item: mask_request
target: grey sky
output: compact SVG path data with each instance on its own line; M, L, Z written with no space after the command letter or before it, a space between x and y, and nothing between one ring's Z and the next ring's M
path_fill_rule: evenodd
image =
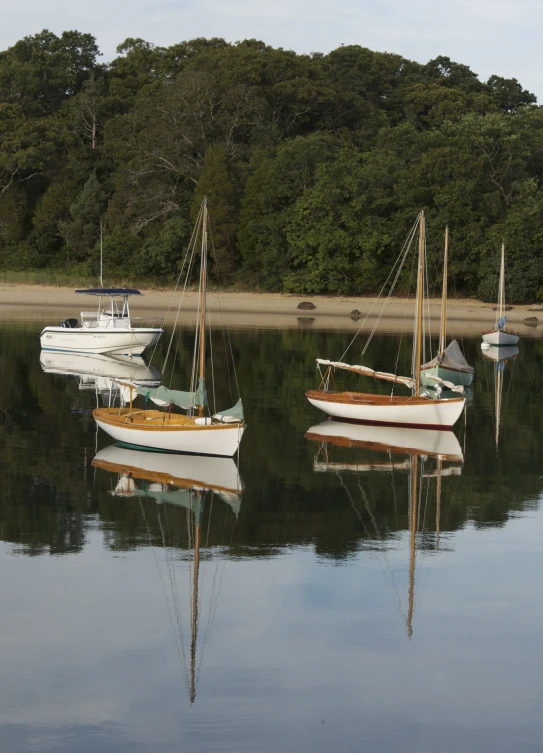
M292 49L298 52L327 52L343 44L359 44L375 50L395 52L422 63L441 54L468 65L485 81L492 74L516 78L527 88L543 99L543 62L539 53L543 13L543 3L537 0L413 0L408 3L403 0L226 0L96 0L91 3L77 0L20 0L16 4L2 0L2 23L0 29L0 49L5 49L23 36L48 28L56 33L70 28L92 33L97 39L106 61L113 57L116 45L128 37L141 37L158 45L166 45L200 36L208 37L217 36L233 41L249 38L258 38L273 46Z

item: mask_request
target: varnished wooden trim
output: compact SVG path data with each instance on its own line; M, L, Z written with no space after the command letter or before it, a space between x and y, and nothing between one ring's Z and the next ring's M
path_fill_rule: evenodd
M159 432L164 431L186 431L213 430L239 429L244 426L244 422L234 423L220 423L204 425L197 425L190 418L174 413L170 414L152 410L129 411L131 409L103 408L98 408L93 410L93 417L98 420L109 425L141 431ZM151 425L150 421L157 421L156 425Z
M432 402L428 398L412 396L401 396L379 395L371 393L339 392L313 390L306 391L306 398L333 403L339 403L351 405L357 405L361 404L385 406L389 405L393 406L426 405ZM441 401L449 403L462 401L466 398L460 397L456 398L447 398Z

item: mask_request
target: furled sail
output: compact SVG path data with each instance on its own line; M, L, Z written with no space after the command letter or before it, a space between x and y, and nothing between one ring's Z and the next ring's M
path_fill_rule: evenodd
M155 388L149 388L137 386L137 394L144 396L146 398L155 399L166 405L174 404L183 409L190 409L199 406L208 406L207 395L205 384L205 379L200 378L197 390L194 392L187 392L176 390L172 390L162 386Z
M360 365L352 365L341 362L335 362L323 359L316 359L319 364L341 369L371 377L401 384L409 388L413 388L414 384L414 380L408 377L398 376L391 373L376 371L368 367Z
M379 372L361 365L351 365L341 362L335 362L323 359L316 359L319 364L341 369L383 380L401 384L412 389L415 385L415 381L411 378L400 376L385 372ZM432 376L432 380L441 385L455 392L464 394L464 388L460 385L456 385L437 376Z
M241 397L236 404L232 408L219 412L212 417L226 423L232 423L239 422L244 420L244 415L243 406Z
M468 364L456 340L453 340L443 352L427 363L421 366L421 370L426 370L436 366L440 366L445 369L470 373L474 373L474 368Z

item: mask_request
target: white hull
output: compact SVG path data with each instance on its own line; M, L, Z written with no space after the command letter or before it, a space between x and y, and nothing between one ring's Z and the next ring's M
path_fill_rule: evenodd
M426 428L451 428L462 414L465 403L465 399L441 400L429 400L412 404L406 403L399 404L383 402L358 404L337 402L308 397L311 404L328 415L334 417L362 423L373 423L382 425L403 426Z
M241 493L242 485L236 464L231 458L223 457L207 457L200 455L180 455L131 449L115 445L112 445L98 452L93 461L93 465L98 467L115 466L118 472L129 473L136 471L142 476L146 473L163 476L165 482L180 485L190 485L191 488L216 489L234 493Z
M107 355L57 351L41 351L40 356L40 364L44 372L52 374L99 378L100 377L157 384L161 383L161 375L155 367L147 363L139 356L130 357L122 356L115 357Z
M485 333L482 337L483 341L493 346L515 346L519 341L519 336L502 330L496 330L489 333Z
M171 427L162 427L158 430L132 428L122 425L114 425L101 420L95 416L96 424L117 441L134 446L171 452L228 457L233 457L239 446L244 430L244 426L236 425L222 425L218 428L214 426L191 426L187 428Z
M113 328L83 327L74 329L59 327L45 327L40 336L40 342L43 350L64 351L93 354L128 355L140 355L148 348L155 344L162 334L162 329L154 328Z
M482 352L483 357L493 361L504 361L516 357L519 353L519 348L516 346L504 346L500 347L492 346Z
M312 427L306 432L306 437L311 440L347 443L353 446L362 445L367 445L369 449L375 449L376 444L393 452L428 455L463 461L463 453L457 438L452 431L435 430L343 423L333 420L328 420Z

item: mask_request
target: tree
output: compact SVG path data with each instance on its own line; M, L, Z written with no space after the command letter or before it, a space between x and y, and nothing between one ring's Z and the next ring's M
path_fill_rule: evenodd
M66 243L67 257L77 261L83 261L88 259L99 238L100 221L105 205L106 197L94 171L85 184L77 200L71 205L70 210L71 219L59 222L59 230Z

